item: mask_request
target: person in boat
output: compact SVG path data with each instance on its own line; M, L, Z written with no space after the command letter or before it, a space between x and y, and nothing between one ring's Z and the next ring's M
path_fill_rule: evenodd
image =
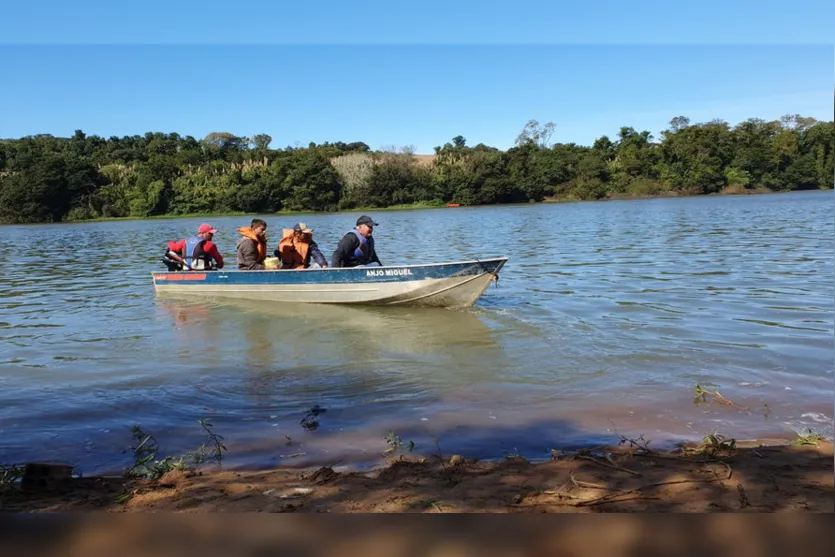
M267 254L267 239L266 235L267 225L265 221L261 219L256 218L251 221L250 227L243 227L236 229L241 236L236 245L236 259L239 270L263 270L266 268L264 264Z
M313 238L313 231L304 223L296 223L292 229L283 229L283 235L273 255L281 260L281 269L296 269L309 268L312 260L322 268L327 268L327 262Z
M335 268L346 267L365 266L375 263L382 266L376 252L373 235L373 228L379 225L371 217L364 215L356 221L356 227L344 235L333 254L331 266Z
M212 241L213 237L217 230L209 224L204 223L198 227L197 234L176 242L168 242L167 250L163 261L168 267L170 271L191 270L214 270L223 268L224 264L223 258L216 245Z

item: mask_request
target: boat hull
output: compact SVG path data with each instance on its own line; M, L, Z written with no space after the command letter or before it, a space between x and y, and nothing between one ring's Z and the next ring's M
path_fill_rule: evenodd
M168 272L152 273L157 294L185 294L294 303L386 305L425 306L454 308L472 306L497 277L508 258L390 267L362 267L330 269L190 272Z

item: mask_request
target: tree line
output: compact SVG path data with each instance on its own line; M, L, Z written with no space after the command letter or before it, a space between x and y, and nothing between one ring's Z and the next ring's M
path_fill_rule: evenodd
M0 140L0 223L52 222L98 218L237 212L267 214L282 211L331 211L361 207L376 208L412 204L443 205L449 203L468 205L664 195L690 195L833 188L835 180L835 124L790 114L774 122L753 118L733 126L722 120L693 124L685 117L675 117L657 139L649 132L623 126L615 138L601 137L590 146L550 142L555 124L528 121L511 148L504 151L482 144L469 146L461 135L434 149L434 156L416 156L411 148L372 151L367 144L339 142L273 149L271 136L262 133L249 138L223 132L211 133L200 140L171 132L104 138L77 130L69 139L44 135Z

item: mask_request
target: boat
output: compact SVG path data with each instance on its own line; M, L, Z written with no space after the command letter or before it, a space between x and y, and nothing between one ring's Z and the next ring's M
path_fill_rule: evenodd
M447 206L449 208L453 208L460 207L460 204L458 203L447 203L446 207Z
M153 283L157 294L184 294L205 297L209 296L296 303L415 306L459 308L472 306L493 282L498 280L498 274L508 260L507 256L489 259L393 266L363 266L348 268L314 268L291 270L170 271L153 273Z

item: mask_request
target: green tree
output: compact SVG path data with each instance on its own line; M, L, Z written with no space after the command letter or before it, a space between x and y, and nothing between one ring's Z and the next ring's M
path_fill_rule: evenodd
M309 150L300 152L287 161L288 169L282 188L287 192L287 198L284 205L291 210L314 210L318 211L335 210L338 204L341 187L338 174L328 158L315 150Z
M0 140L0 219L4 222L45 222L101 216L137 216L233 211L267 213L283 209L318 210L419 202L476 204L538 201L546 198L597 199L615 195L653 195L673 191L679 194L739 193L760 187L778 191L821 188L835 187L835 124L791 113L771 122L753 118L732 126L720 120L694 124L685 116L675 116L657 140L648 132L624 126L614 141L603 135L588 146L550 142L555 124L529 120L511 148L505 151L480 143L471 148L462 134L435 148L434 160L414 156L413 148L372 150L365 142L331 142L273 150L267 133L245 138L226 132L212 132L201 140L175 133L155 132L106 139L77 130L68 138L42 134Z
M544 124L540 124L537 120L533 119L527 122L523 129L517 137L515 141L515 146L521 146L530 143L543 148L548 146L550 138L555 128L554 122L548 122Z
M251 139L255 149L259 151L266 151L272 141L272 136L265 134L257 134Z

